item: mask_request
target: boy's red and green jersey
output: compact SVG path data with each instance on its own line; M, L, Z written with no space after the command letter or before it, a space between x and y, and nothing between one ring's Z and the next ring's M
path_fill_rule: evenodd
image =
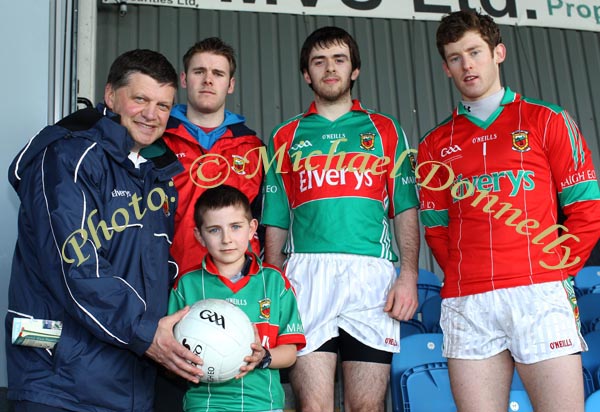
M445 275L442 297L462 296L504 288L561 280L576 274L585 262L600 233L600 192L590 152L576 124L566 111L557 106L523 97L507 88L501 104L485 123L473 116L460 104L450 117L424 136L419 145L417 179L420 186L421 220L425 227L425 237ZM559 207L566 217L561 227L557 225Z
M276 268L267 264L263 264L257 256L248 254L253 259L248 274L234 283L220 275L209 254L204 258L201 269L186 274L178 279L170 295L168 312L171 314L200 300L212 298L226 300L242 309L257 327L263 346L270 348L288 344L296 345L298 350L302 349L306 343L293 288L285 276ZM203 383L196 385L190 385L185 397L184 408L186 412L209 411L263 411L283 408L285 399L278 369L256 369L239 380L235 379L224 383Z
M308 111L285 122L275 129L268 146L269 167L266 173L264 192L263 224L288 230L288 239L283 253L348 253L378 257L394 261L398 258L393 252L390 219L404 210L418 206L413 166L413 153L409 152L406 136L397 121L392 117L363 108L358 100L354 100L350 111L333 122L319 115L313 102Z

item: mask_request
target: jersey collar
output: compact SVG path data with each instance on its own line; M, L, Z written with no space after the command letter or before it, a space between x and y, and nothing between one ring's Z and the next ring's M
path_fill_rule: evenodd
M521 100L521 95L517 93L512 91L509 87L506 87L504 95L500 103L500 106L504 106L511 103ZM453 113L454 117L461 115L468 115L469 113L462 103L459 103L455 109Z
M357 99L353 99L352 102L352 106L350 110L351 111L356 111L365 113L369 113L368 112L365 108L363 108L359 100ZM311 115L318 114L317 108L316 107L316 103L313 101L310 106L308 110L303 114L303 118Z
M245 256L251 259L251 263L247 275L255 275L259 273L262 269L262 265L259 261L256 255L249 251L247 251ZM216 266L211 256L207 254L204 259L202 265L202 269L213 275L220 275Z

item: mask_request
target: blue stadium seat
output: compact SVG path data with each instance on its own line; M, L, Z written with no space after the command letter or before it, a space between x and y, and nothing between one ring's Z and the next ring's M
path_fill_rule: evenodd
M442 299L440 295L433 295L426 299L421 306L421 321L426 328L427 332L434 333L441 333L442 331L440 325L441 305Z
M415 313L415 318L421 321L421 309L424 302L429 298L433 296L440 296L441 287L432 285L424 284L417 284L417 288L419 304L417 309Z
M590 330L587 332L596 331L600 331L600 317L598 318L597 318L593 321L590 324Z
M600 390L593 392L591 395L586 398L585 405L585 412L596 412L600 411Z
M404 412L455 412L456 408L451 390L446 361L441 363L430 363L412 368L405 371L401 377L401 384Z
M400 321L400 339L414 334L424 333L428 332L425 326L422 322L415 319L410 319L406 321Z
M579 315L582 326L582 333L586 334L591 331L592 325L595 320L600 317L600 293L589 293L581 296L577 298L577 302L579 311Z
M596 285L600 285L600 266L586 266L581 269L574 278L575 286L581 290L585 295L589 290Z
M417 283L419 284L423 284L435 286L440 287L442 286L442 283L438 276L434 274L434 273L430 271L425 269L419 268L418 278Z
M533 412L533 407L525 390L511 389L509 396L509 401L508 412Z
M584 397L586 398L593 393L596 389L596 385L594 382L594 376L590 370L589 370L584 366L582 367L584 386Z
M513 378L511 384L511 390L525 390L524 386L518 373L516 368L514 369Z
M442 348L443 338L442 334L438 334L423 333L400 338L400 353L394 354L392 359L390 381L390 387L392 398L393 412L401 412L403 408L401 385L401 378L403 373L407 370L416 366L429 363L444 362L447 360L442 354Z
M593 331L584 335L584 338L588 346L588 352L581 352L582 363L585 368L589 371L591 375L595 378L594 387L600 389L600 384L598 374L600 367L600 331Z

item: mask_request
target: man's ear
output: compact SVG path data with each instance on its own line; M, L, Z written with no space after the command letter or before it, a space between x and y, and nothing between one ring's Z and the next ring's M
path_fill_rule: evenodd
M113 111L115 95L115 91L111 84L106 84L105 88L104 97L104 102L109 109Z
M313 84L310 76L307 70L305 70L303 71L303 75L305 82L309 85Z
M443 60L442 63L442 67L444 71L448 78L451 78L452 76L445 60Z
M228 94L232 94L234 92L235 88L235 77L231 77L230 81L229 82L229 87L227 92Z
M185 72L183 70L180 74L180 84L182 88L187 88L187 77Z
M202 237L200 230L196 227L194 227L194 236L199 243L203 246L206 247L206 245L204 240Z
M498 64L502 63L506 58L506 48L504 44L503 43L499 43L494 49L493 53L495 62Z

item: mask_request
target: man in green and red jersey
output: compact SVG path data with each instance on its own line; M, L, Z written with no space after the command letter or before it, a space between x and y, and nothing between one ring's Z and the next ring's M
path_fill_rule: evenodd
M264 145L255 132L246 126L244 116L225 110L226 97L234 92L236 61L233 48L218 38L212 37L198 42L188 49L183 58L184 70L180 76L181 85L187 91L187 105L176 105L171 112L171 118L163 138L168 145L176 154L186 170L174 178L180 201L175 220L175 232L171 252L179 267L179 275L200 267L207 249L194 239L194 227L193 206L197 198L208 188L221 184L227 184L240 190L250 199L254 217L259 218L262 205L261 190L263 175L258 148ZM260 255L260 245L257 235L251 242L251 250Z
M580 333L574 290L569 279L583 266L600 233L600 192L590 153L576 124L566 111L558 106L526 98L501 85L499 66L507 56L499 29L491 17L474 12L459 11L444 17L437 31L437 44L447 76L452 79L462 98L452 115L425 136L419 145L417 177L420 184L421 213L426 239L444 273L441 325L444 333L444 354L447 358L455 402L460 412L506 410L515 365L536 411L584 411L583 384L580 352L588 349ZM561 225L557 225L557 211L560 206L567 219Z
M392 353L398 352L399 320L411 319L416 309L419 237L415 183L406 136L394 118L364 108L359 101L351 99L351 89L360 72L360 58L356 42L348 33L338 27L324 27L315 31L305 40L300 57L300 68L306 82L313 90L315 99L308 111L289 120L274 129L268 148L269 158L272 162L266 176L263 222L267 227L265 249L266 261L281 266L287 258L286 273L295 289L307 342L290 374L293 389L303 411L333 411L334 381L338 351L342 360L345 406L353 411L383 411ZM400 276L396 277L393 261L397 260L392 247L391 217L401 256Z

